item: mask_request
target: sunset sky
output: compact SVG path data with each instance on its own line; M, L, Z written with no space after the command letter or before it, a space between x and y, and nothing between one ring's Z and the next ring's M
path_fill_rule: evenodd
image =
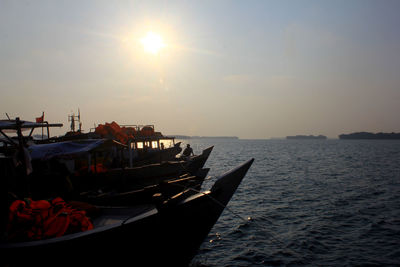
M385 132L400 132L400 1L336 0L273 1L269 0L229 1L29 1L0 0L0 118L19 116L23 119L33 120L44 112L46 121L64 123L64 128L55 133L60 134L68 130L67 116L80 108L84 130L88 131L95 124L114 121L121 124L155 124L156 130L169 134L221 136L237 136L241 138L266 138L300 134L322 134L335 139L339 134L358 131Z

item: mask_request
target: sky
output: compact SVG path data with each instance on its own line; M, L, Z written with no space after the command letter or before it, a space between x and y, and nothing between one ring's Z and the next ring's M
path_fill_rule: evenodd
M84 130L88 131L99 123L115 121L120 124L153 124L157 130L165 134L212 136L237 136L244 139L260 139L301 134L325 135L335 139L339 134L362 131L379 132L400 132L400 1L380 0L314 0L291 1L287 0L211 1L56 1L0 0L0 118L17 117L27 120L33 120L44 112L46 121L63 123L64 127L51 133L61 134L69 130L68 115L80 111ZM146 52L140 40L150 31L159 35L165 45L157 54Z

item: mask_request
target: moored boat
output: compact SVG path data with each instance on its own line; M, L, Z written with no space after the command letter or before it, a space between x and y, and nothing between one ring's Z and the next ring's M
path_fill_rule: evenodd
M187 266L195 255L199 247L217 220L254 161L251 159L234 169L222 175L214 184L210 190L183 198L175 198L156 206L150 204L131 207L107 207L100 208L102 214L93 220L94 229L86 231L43 240L23 242L9 242L4 240L0 241L0 251L2 255L2 262L9 266L16 266L37 265L43 266L58 265L115 265L135 262L144 266Z
M33 143L33 134L35 129L42 129L41 140L49 138L50 134L50 128L58 127L62 127L64 125L61 123L50 123L47 121L34 122L22 120L19 118L15 118L17 119L0 120L0 133L3 138L2 142L6 144L15 145L22 141L26 143L30 142ZM10 133L17 133L18 131L21 132L29 131L29 134L25 136L19 135L21 136L16 135L11 138ZM17 139L20 137L22 139Z
M211 152L213 147L206 148L201 155L194 156L188 160L184 161L176 160L146 165L138 167L126 167L127 160L122 157L127 146L111 139L83 139L79 140L25 145L25 138L20 131L17 141L21 140L21 145L15 142L5 134L6 140L9 144L4 150L11 150L6 153L12 157L15 152L20 150L19 157L24 166L27 170L25 175L18 175L12 180L19 180L22 185L18 188L27 187L19 194L22 198L28 195L38 199L60 196L67 199L80 194L82 192L102 190L104 192L114 191L118 193L137 191L143 191L143 189L158 187L166 181L181 179L183 175L195 175L196 179L190 179L200 186L204 178L196 174L203 167ZM42 125L37 123L26 123L21 120L17 126L16 121L8 121L1 124L1 131L24 129L29 126L33 129ZM10 173L16 173L11 166L6 171ZM14 187L9 191L19 191Z
M103 138L115 140L128 146L128 151L130 160L129 165L130 167L137 166L165 161L174 160L176 156L183 150L180 147L181 142L175 143L175 137L163 135L161 132L156 132L154 125L120 125L113 121L110 123L100 124L95 128L94 133Z
M58 181L65 184L66 179L76 193L91 191L108 191L113 190L119 192L124 192L136 190L140 190L146 187L157 185L163 182L181 178L182 175L197 175L197 172L202 169L210 154L213 147L206 148L201 155L197 155L186 161L179 161L179 160L150 164L138 167L114 167L114 165L121 166L121 163L114 163L114 161L120 161L118 149L125 149L125 146L113 140L105 139L97 139L93 140L84 140L68 141L49 144L34 145L29 147L33 167L32 180L37 186L31 188L39 191L52 192L51 188L45 187ZM42 195L41 197L50 197Z
M104 192L103 190L97 191L82 192L79 196L78 200L97 205L127 206L139 204L153 203L167 200L182 192L187 196L192 195L199 191L204 180L210 169L206 168L205 169L201 169L193 176L186 174L176 178L166 179L159 183L143 187L133 190L128 190L126 189L121 192L111 189L110 191Z

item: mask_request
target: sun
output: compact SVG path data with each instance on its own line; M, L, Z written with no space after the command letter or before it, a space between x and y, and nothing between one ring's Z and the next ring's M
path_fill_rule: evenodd
M145 51L147 52L155 55L159 53L161 49L165 47L166 46L162 38L159 34L150 31L140 40L143 46Z

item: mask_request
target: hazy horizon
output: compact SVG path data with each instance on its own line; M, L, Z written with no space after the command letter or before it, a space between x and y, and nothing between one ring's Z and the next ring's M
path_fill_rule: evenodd
M17 117L27 120L33 120L44 112L46 121L64 123L64 128L52 132L58 135L69 130L68 115L81 111L83 130L88 131L95 124L114 121L120 124L154 124L158 132L194 136L237 136L242 139L264 139L294 135L324 135L330 138L337 138L339 134L357 132L400 132L400 15L400 1L392 0L379 1L357 0L319 1L315 0L295 1L135 1L6 1L0 1L0 118ZM152 48L142 40L152 32L153 39L162 38L162 43Z

